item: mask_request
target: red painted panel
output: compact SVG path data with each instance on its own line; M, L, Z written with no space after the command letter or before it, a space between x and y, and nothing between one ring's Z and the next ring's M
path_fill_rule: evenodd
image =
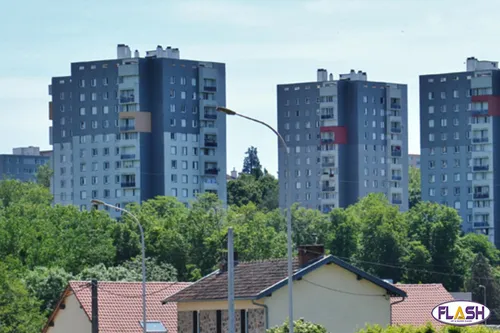
M500 116L500 96L486 95L483 95L479 96L472 96L471 99L472 102L488 102L488 115L493 116Z
M344 126L322 126L324 127L320 127L320 133L333 132L334 134L335 139L333 143L336 144L347 144L347 128Z

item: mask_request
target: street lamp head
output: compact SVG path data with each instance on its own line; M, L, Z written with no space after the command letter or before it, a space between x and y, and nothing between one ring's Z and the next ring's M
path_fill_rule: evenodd
M479 288L485 288L485 286L483 285L479 285Z
M95 199L93 199L92 201L91 199L91 204L96 205L105 205L105 203L103 201Z
M238 114L234 111L230 109L223 107L217 107L216 110L220 112L224 113L228 115L235 115Z

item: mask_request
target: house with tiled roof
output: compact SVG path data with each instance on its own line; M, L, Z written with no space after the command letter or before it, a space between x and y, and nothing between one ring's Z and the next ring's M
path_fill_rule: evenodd
M442 284L395 284L396 287L406 292L407 298L401 302L399 298L392 298L392 325L409 325L422 326L429 322L431 322L433 326L438 327L444 326L444 324L436 320L432 316L432 310L439 304L455 300L455 298L446 290Z
M97 291L97 320L99 333L142 333L142 282L97 282L97 288L93 288ZM92 326L92 286L90 281L71 281L64 291L54 311L49 318L42 333L90 333ZM147 327L164 328L166 332L172 333L177 331L177 308L175 303L170 303L162 306L162 300L176 293L190 285L190 283L178 282L148 282L146 286Z
M325 256L323 247L319 245L299 247L299 256L294 262L293 289L294 318L301 318L323 325L331 332L353 333L369 324L389 325L391 316L390 296L406 297L406 293L397 287L365 272L331 255ZM268 328L283 324L288 316L287 260L267 260L252 262L236 262L234 269L235 317L236 333L262 333ZM164 303L176 302L178 313L178 333L218 333L227 332L228 314L227 290L228 280L227 267L223 266L219 269L173 295L165 299Z

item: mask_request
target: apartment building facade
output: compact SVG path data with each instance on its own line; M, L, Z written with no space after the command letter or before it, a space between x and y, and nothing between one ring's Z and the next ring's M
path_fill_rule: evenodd
M133 56L129 46L121 44L117 46L117 59L71 63L71 76L53 78L49 90L53 100L48 104L51 121L50 136L54 152L53 164L54 172L53 190L56 203L77 205L82 209L89 208L91 199L99 199L121 207L131 202L140 202L159 195L173 196L186 204L202 192L215 192L221 200L226 201L226 116L216 112L216 106L225 104L225 65L221 63L186 60L180 58L179 50L169 47L164 49L160 46L141 57L136 50Z
M29 146L31 147L25 147L13 148L12 154L0 154L0 175L2 178L15 179L22 181L36 181L36 174L39 167L50 162L51 152L49 151L40 151L39 147Z
M500 154L494 152L495 138L500 130L500 89L500 73L497 62L482 61L472 57L467 59L466 71L462 72L424 75L420 76L421 169L422 199L454 207L459 213L463 220L462 228L464 232L475 232L484 234L498 247L500 243L500 234L495 232L495 228L500 228L499 215L500 204L494 203L499 189L497 184L500 174L493 167L500 158Z
M418 154L409 154L408 157L409 161L409 165L410 167L414 167L420 169L421 164L420 159L420 155Z
M291 181L292 202L308 208L313 208L328 212L337 207L346 207L372 192L384 193L392 204L396 205L403 211L408 209L407 85L368 81L366 73L360 71L341 74L337 81L324 69L318 69L316 82L277 85L278 129L289 146L289 156L280 144L279 149L279 166L280 206L287 207L286 198L289 178Z

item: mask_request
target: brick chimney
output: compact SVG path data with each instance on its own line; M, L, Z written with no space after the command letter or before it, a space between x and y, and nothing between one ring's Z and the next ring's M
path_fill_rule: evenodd
M303 246L298 246L298 254L299 264L301 268L302 268L320 259L324 256L324 245L301 245Z

